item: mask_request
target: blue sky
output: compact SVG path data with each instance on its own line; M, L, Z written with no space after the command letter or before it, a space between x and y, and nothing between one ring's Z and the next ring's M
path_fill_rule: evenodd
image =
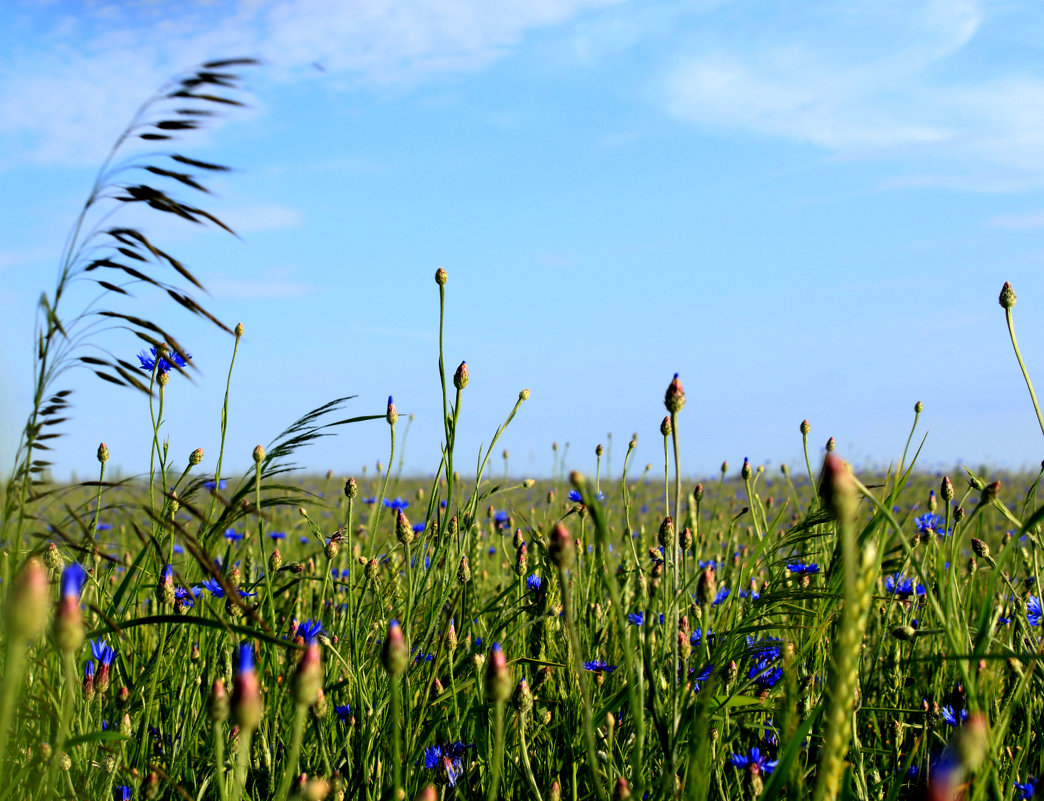
M254 443L266 443L300 414L338 395L355 394L350 413L380 413L391 393L402 415L415 414L404 453L407 472L428 473L437 467L440 441L435 268L448 270L446 363L469 362L457 459L466 474L524 386L533 394L496 448L510 450L511 473L544 475L552 468L551 442L569 443L568 466L594 472L594 447L612 435L614 472L633 431L640 436L634 465L662 464L662 392L679 371L689 398L680 422L684 473L713 474L721 461L800 465L800 420L810 419L814 454L830 435L855 464L888 464L902 452L916 400L925 402L923 466L950 470L956 463L1036 466L1044 448L996 298L1005 279L1017 291L1016 325L1026 361L1044 383L1044 58L1044 12L1037 4L1002 2L646 2L402 0L205 3L11 3L0 41L0 294L1 458L9 465L29 403L35 303L53 285L62 244L101 162L137 106L170 76L203 60L247 54L265 62L248 74L250 108L177 145L187 155L234 165L238 171L213 181L209 208L239 232L241 239L162 221L138 220L159 244L183 260L209 289L208 307L224 321L247 328L233 376L227 462L245 468ZM164 431L177 464L199 446L212 470L231 339L137 290L132 310L166 319L195 358L195 382L172 379ZM128 474L146 469L151 434L145 400L72 369L55 387L75 389L74 419L53 454L60 476L93 474L99 440ZM299 455L309 468L356 474L387 458L387 425L375 422L350 427ZM139 349L129 334L101 333L97 343L129 356ZM92 295L73 293L66 314Z

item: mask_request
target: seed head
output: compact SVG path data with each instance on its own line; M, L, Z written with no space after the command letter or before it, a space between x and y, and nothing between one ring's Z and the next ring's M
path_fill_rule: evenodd
M999 302L1002 308L1009 309L1015 305L1016 301L1016 296L1010 283L1006 281L1003 286L999 296Z
M469 372L465 361L462 361L458 367L454 375L453 380L454 387L458 390L463 390L468 385L469 379Z
M441 267L436 270L435 275L435 281L440 287L443 286L447 283L448 277L447 272Z
M673 379L666 390L664 403L666 408L671 415L675 414L681 411L685 404L685 394L677 372L675 373Z

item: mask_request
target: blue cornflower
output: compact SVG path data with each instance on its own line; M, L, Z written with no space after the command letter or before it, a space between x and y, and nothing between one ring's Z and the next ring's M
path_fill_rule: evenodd
M465 744L461 741L457 741L433 745L426 747L422 758L417 760L417 765L423 760L425 769L437 772L436 782L447 784L451 787L455 787L463 768L462 759L466 749L475 748L474 744Z
M202 580L202 587L210 592L213 597L218 598L225 598L225 591L219 582L215 578L209 577Z
M944 521L941 516L929 512L915 518L914 522L919 532L923 534L928 534L937 533L941 536L946 533L943 529Z
M802 564L804 563L791 563L786 565L786 569L792 573L803 574L817 574L820 572L820 568L818 564L814 563Z
M323 626L320 621L308 619L297 628L297 635L303 637L306 642L310 642L323 633Z
M1040 626L1044 617L1044 609L1042 609L1042 603L1041 598L1030 595L1027 600L1027 618L1030 625L1035 627Z
M421 522L413 525L412 527L412 531L417 534L423 533L426 527L426 523Z
M351 709L350 705L347 704L343 705L335 706L334 710L341 722L349 722L351 715Z
M580 494L577 490L574 489L569 491L568 496L568 500L575 502L581 502L582 498Z
M644 613L640 611L635 613L628 613L628 619L630 623L636 626L642 626L644 622Z
M190 590L180 586L175 588L174 595L175 600L181 602L182 606L189 608L194 605L194 598L198 596L201 591L201 587L194 587Z
M776 666L774 667L771 660L763 659L751 666L748 672L748 678L752 679L757 685L763 689L768 689L776 685L783 676L783 671L782 667Z
M751 768L756 766L763 774L769 774L773 771L777 764L778 760L767 760L767 754L761 754L759 747L752 747L748 754L731 754L728 759L731 764L738 768Z
M534 574L527 577L526 582L528 589L538 592L541 588L542 584L542 578L538 575Z
M87 580L87 572L79 563L73 562L64 568L61 577L61 594L63 598L74 597L78 599Z
M173 581L173 566L170 564L166 564L162 569L160 575L160 583L165 584Z
M589 671L599 673L610 673L616 670L617 666L608 664L605 660L599 659L584 662L584 668Z
M493 516L493 520L497 527L500 528L507 526L510 521L510 516L508 512L500 510L502 511L496 511Z
M203 486L208 489L215 489L222 490L226 488L227 484L227 479L221 479L216 482L213 480L208 480L204 482Z
M132 790L130 786L123 785L115 787L116 797L118 801L130 801L132 794Z
M97 531L107 531L112 529L112 525L108 523L99 522L97 526Z
M888 576L885 581L885 588L888 593L904 597L908 597L916 592L917 595L924 595L926 591L925 586L918 584L915 586L912 579L907 578L900 573L896 573L891 576Z
M91 659L85 664L84 675L85 680L94 678L95 672L95 668L94 663Z
M306 536L301 536L300 539L300 544L305 545L309 544L309 538Z
M699 560L698 563L699 568L702 569L710 568L716 570L720 567L717 561L712 559L706 560Z
M416 663L430 662L434 660L434 653L421 651L417 653L413 661Z
M240 675L254 671L254 662L253 647L252 643L245 641L239 646L238 651L237 674Z
M151 354L151 358L145 350L138 354L138 358L140 362L140 368L146 371L151 372L155 369L162 374L169 372L172 368L172 364L179 368L183 368L187 365L186 358L185 358L173 351L168 349L165 355L157 359L157 348L150 348ZM184 356L191 360L192 355L186 352Z
M93 657L103 666L110 666L116 655L116 651L109 646L104 640L100 639L95 640L93 639L89 641Z
M236 532L234 528L228 528L224 533L225 538L229 541L238 541L243 539L244 535L240 533Z
M693 692L699 692L712 673L714 668L714 664L708 664L697 674L693 678ZM695 672L695 668L689 670L690 676L692 676Z
M730 589L727 587L722 587L718 592L713 602L712 601L712 606L717 606L721 604L730 594Z
M1026 783L1013 782L1013 787L1017 791L1019 799L1028 799L1033 798L1037 781L1033 777L1029 777Z
M961 709L957 712L950 706L945 706L940 709L940 714L945 722L951 726L956 726L960 723L966 722L968 714L966 709Z
M403 510L409 507L409 502L404 499L396 496L394 499L384 499L383 502L384 507L395 510Z
M269 533L268 537L274 541L281 540L287 538L285 532L279 531L274 531Z

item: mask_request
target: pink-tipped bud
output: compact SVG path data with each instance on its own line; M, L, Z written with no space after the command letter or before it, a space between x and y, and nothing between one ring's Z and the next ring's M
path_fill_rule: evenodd
M469 384L469 372L465 361L462 361L455 372L453 379L454 386L458 391L463 389Z
M386 419L389 425L394 426L398 419L398 414L395 405L393 401L393 397L389 394L386 411Z
M700 574L697 584L697 597L701 604L706 605L712 604L716 597L717 591L716 576L713 568L707 567Z
M549 539L548 554L553 564L562 569L569 568L575 560L575 544L569 531L563 523L558 523L552 531Z
M665 416L661 422L660 427L660 432L662 436L666 437L671 435L672 431L672 426L670 416Z
M525 542L522 542L518 548L516 554L515 572L518 577L521 577L525 575L527 568L527 548Z
M241 321L235 326L234 333L237 338L241 338L244 334L244 327Z
M259 464L263 462L266 455L265 450L262 445L258 444L253 450L252 455L253 460L255 464Z
M202 461L204 454L203 448L197 448L190 453L188 462L190 467L198 466Z
M980 502L981 504L990 503L997 499L1001 486L1001 481L994 481L983 488Z
M548 791L548 797L549 801L561 801L561 787L559 782L556 778L552 783Z
M632 796L627 780L622 776L617 779L613 789L612 797L613 801L622 801L631 798Z
M435 786L431 784L427 784L415 797L415 801L437 801L438 797L438 793Z
M109 460L110 456L109 450L103 441L98 447L97 452L97 458L100 463L104 465Z
M527 714L532 710L533 704L533 698L532 693L525 679L523 677L516 686L512 699L513 705L518 712L522 714Z
M295 703L311 706L317 702L323 679L319 644L313 640L306 647L304 654L298 664L294 675L293 688Z
M664 403L669 413L673 415L680 411L685 406L685 394L678 375L676 372L666 391Z
M350 499L354 499L358 494L358 483L354 477L349 477L346 481L344 489L345 496Z
M1016 296L1010 282L1005 281L999 296L999 303L1005 310L1012 308L1016 303Z
M435 278L437 285L441 286L445 286L448 280L448 275L444 268L439 267L436 271Z
M411 524L402 509L398 509L396 519L396 537L401 544L406 545L412 542L414 538L414 534Z
M71 653L78 649L84 638L84 630L80 605L80 595L87 576L86 571L75 561L63 570L61 578L61 596L55 619L55 642L63 652Z
M660 546L666 550L669 547L673 547L674 533L674 526L672 517L669 515L663 519L659 528L657 540Z
M858 491L850 467L839 457L829 452L824 460L819 487L819 494L826 509L836 518L842 520L849 520L854 517L859 501Z
M8 630L13 638L26 639L35 639L46 629L49 607L47 570L41 562L34 557L26 561L14 582L12 591L7 601L6 616Z
M282 555L278 549L274 549L269 556L268 563L269 570L274 573L280 569L282 565Z
M468 561L467 556L463 555L460 560L460 561L457 573L457 579L459 583L463 585L468 583L471 578L471 573Z
M259 685L254 667L253 654L253 644L245 642L239 647L239 662L231 702L233 718L242 730L254 731L260 723L263 715L263 703L261 698Z
M216 679L213 683L210 695L208 701L208 713L212 722L219 723L223 722L228 719L230 712L230 705L228 696L222 679Z
M388 632L382 648L382 664L388 674L394 678L400 676L406 669L408 662L408 654L401 629L398 622L394 619L390 621Z
M504 702L510 698L512 691L512 681L510 671L508 667L506 657L499 643L494 643L491 649L489 658L486 666L485 685L486 695L489 700L498 703Z
M948 476L944 476L941 483L940 495L947 503L952 500L955 494L953 484Z
M85 667L84 678L82 684L82 696L84 701L88 703L92 700L95 694L94 680L95 670L93 661L89 661Z

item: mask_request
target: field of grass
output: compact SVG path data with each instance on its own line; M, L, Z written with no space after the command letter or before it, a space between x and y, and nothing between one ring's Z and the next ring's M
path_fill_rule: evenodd
M822 459L806 421L794 430L804 443L805 463L771 472L745 461L701 480L684 478L685 394L678 375L665 384L662 464L633 466L631 441L621 469L609 475L600 448L586 473L566 472L562 455L551 449L547 475L521 479L499 468L497 441L529 396L524 389L473 475L454 464L454 439L470 376L444 364L441 345L448 275L435 274L440 316L439 366L445 422L443 445L427 478L401 476L395 468L398 414L388 398L389 449L377 474L352 477L290 470L310 440L362 419L340 417L341 398L305 415L266 448L255 448L253 469L235 477L222 473L223 454L170 454L162 443L164 387L192 363L166 326L107 307L70 315L57 309L66 284L102 268L160 287L144 265L177 262L133 229L99 228L77 225L56 290L42 304L34 401L13 471L3 481L0 566L4 612L0 690L0 798L363 799L756 799L1029 798L1044 767L1041 578L1041 476L955 470L948 476L916 471L919 403L901 459L887 471L855 475L828 443ZM142 392L153 413L152 470L143 478L113 481L106 476L108 451L98 447L98 479L74 485L50 484L45 449L64 421L69 396L55 384L75 359L108 380ZM130 132L160 137L197 117L158 114L166 102L231 105L235 63L212 63L182 79L146 106ZM107 163L90 202L145 203L158 212L221 223L150 184L111 183ZM83 357L77 347L99 314L129 328L148 346L137 359ZM177 156L151 175L192 187L186 168L212 172L220 167ZM1010 286L1001 295L1016 352ZM175 291L177 306L207 315L188 295ZM104 280L101 292L118 296L120 286ZM177 263L186 284L199 283Z

